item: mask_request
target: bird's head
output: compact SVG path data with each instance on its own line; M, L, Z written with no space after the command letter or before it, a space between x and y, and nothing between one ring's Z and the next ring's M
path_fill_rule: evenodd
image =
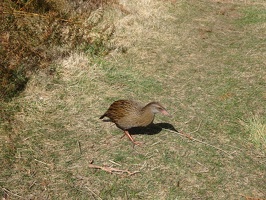
M169 114L166 110L160 103L156 102L152 102L148 104L144 107L150 108L152 112L152 113L156 114L157 113L162 113L164 115L169 115Z

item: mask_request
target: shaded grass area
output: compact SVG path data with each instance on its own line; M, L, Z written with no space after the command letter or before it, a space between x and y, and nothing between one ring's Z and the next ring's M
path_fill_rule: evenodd
M128 15L110 12L111 17L120 19L116 22L117 29L114 41L118 46L128 49L127 53L115 51L106 58L98 57L90 58L86 54L76 53L58 62L54 74L40 73L33 76L23 94L9 103L7 108L15 112L11 121L3 120L1 127L1 162L1 195L12 198L37 199L194 199L246 199L244 197L265 198L265 146L251 143L256 138L252 134L255 121L260 132L265 124L265 42L264 38L265 28L265 20L248 20L256 23L242 23L249 18L259 18L261 11L255 12L258 8L252 5L225 4L208 1L190 1L183 2L150 2L142 1L125 3L125 8L133 12ZM129 141L125 138L121 139L122 134L120 130L108 123L101 122L98 118L108 107L111 102L121 98L132 98L145 103L155 100L159 101L171 112L172 117L157 116L155 122L159 126L164 122L192 136L222 149L231 155L226 154L209 146L196 142L164 129L147 134L148 130L132 135L139 141L145 142L144 146L133 149ZM108 166L140 172L131 177L121 174L109 174L103 171L87 167L92 162L97 165ZM252 10L253 15L245 14ZM20 108L18 113L17 104Z
M116 2L106 0L101 2L95 1L82 2L61 0L59 1L42 1L36 0L19 2L10 0L5 0L1 2L0 31L0 36L1 40L0 45L0 101L9 101L15 96L20 94L24 89L32 73L48 67L56 58L66 56L70 50L80 48L90 50L90 54L97 55L103 54L108 51L105 44L112 34L112 25L105 21L105 25L98 26L102 22L103 10L106 5Z

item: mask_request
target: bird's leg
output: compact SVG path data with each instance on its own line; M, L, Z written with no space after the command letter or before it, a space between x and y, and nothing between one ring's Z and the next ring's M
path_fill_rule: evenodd
M126 135L131 141L134 145L139 145L143 143L134 141L133 137L129 134L129 132L125 130L124 133L124 135L120 138L122 138Z

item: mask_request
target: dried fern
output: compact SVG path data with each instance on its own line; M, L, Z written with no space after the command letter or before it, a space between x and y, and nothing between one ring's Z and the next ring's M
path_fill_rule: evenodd
M27 81L30 74L37 69L47 67L52 60L76 47L83 46L87 48L98 49L92 53L97 54L104 51L105 54L109 50L103 47L111 37L114 30L114 25L107 23L103 26L99 26L101 25L104 13L104 6L112 1L90 1L82 2L78 1L56 0L35 0L23 1L5 0L1 7L2 12L0 22L1 39L0 46L0 76L0 99L4 99L11 97L18 92ZM55 46L61 46L61 51L56 50Z

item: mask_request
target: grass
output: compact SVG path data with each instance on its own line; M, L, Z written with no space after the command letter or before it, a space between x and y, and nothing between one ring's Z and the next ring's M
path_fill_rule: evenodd
M247 122L243 122L243 125L248 133L249 133L250 140L260 149L264 150L265 152L266 148L266 145L265 147L266 141L266 128L265 123L262 118L255 116L251 118L249 118Z
M64 0L56 1L53 0L45 2L36 0L20 2L14 2L10 0L5 0L1 5L1 16L0 20L1 24L0 29L1 36L0 51L0 101L8 101L21 93L24 89L32 73L44 68L48 68L52 61L66 55L73 49L82 49L92 55L104 55L110 50L107 47L108 40L112 36L114 27L107 20L103 23L102 19L104 7L108 4L112 5L116 1L103 1L100 3L97 1L92 1L81 4L76 1L69 2ZM77 4L80 4L77 10Z
M257 7L255 0L252 4L191 0L187 1L130 1L120 5L130 13L125 13L118 9L105 10L104 18L113 19L116 29L112 43L116 49L103 58L101 49L87 48L87 54L74 51L67 56L59 59L50 67L33 75L28 81L27 86L21 95L2 105L1 112L10 113L11 117L1 119L0 132L1 143L0 164L0 184L1 188L0 197L14 199L176 199L229 199L266 198L265 165L265 107L266 103L265 88L265 22L263 16L265 5ZM171 117L157 115L154 123L167 128L146 134L141 133L132 135L136 140L145 142L144 146L133 149L131 143L126 138L120 139L122 132L113 125L101 122L98 118L108 107L112 101L122 98L136 99L144 103L155 100L160 102L171 112ZM126 170L141 172L131 176L124 174L110 174L102 170L92 169L88 167L91 162L96 165L113 167ZM193 141L167 130L170 125L189 134L195 138L222 149L230 154L230 156L212 147Z

